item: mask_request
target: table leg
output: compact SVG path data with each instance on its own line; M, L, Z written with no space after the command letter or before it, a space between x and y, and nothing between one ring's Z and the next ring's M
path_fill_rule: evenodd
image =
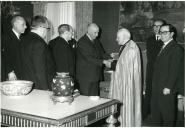
M108 122L107 127L115 127L115 122L116 124L117 120L118 119L114 118L114 115L110 115L106 120L107 124Z

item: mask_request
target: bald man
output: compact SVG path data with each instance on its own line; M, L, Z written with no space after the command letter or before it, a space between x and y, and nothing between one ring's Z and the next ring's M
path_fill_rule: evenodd
M12 30L8 34L3 36L2 39L2 40L4 44L5 45L4 50L2 54L4 54L4 60L3 64L5 64L5 75L3 79L2 80L10 79L9 80L21 79L21 71L20 50L21 40L20 35L24 33L26 28L27 28L26 23L23 17L19 16L16 16L12 18L11 22L12 26Z
M108 59L111 57L107 54L106 54L101 46L100 42L96 39L98 35L99 31L99 27L94 23L90 23L88 27L87 32L84 36L79 39L78 44L77 50L76 69L76 77L79 84L80 89L80 93L83 95L90 96L99 96L99 82L101 79L102 71L102 67L103 63L105 63L104 59Z
M140 52L138 47L135 42L130 39L131 37L129 30L122 28L117 33L117 39L116 39L118 43L121 47L119 53L119 57L116 65L115 70L112 75L111 83L110 87L109 98L115 99L119 100L121 104L119 120L121 127L141 127L141 67Z

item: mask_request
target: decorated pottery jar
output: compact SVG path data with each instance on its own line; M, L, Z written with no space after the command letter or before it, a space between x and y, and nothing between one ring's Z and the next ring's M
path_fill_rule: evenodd
M52 88L54 95L55 96L61 96L65 97L74 95L73 94L74 88L74 83L72 77L69 76L69 73L57 73L57 76L53 79Z

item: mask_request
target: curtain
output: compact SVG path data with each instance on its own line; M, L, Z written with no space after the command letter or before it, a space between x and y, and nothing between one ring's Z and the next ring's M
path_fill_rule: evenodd
M68 24L72 26L74 30L76 29L75 12L75 2L57 2L53 3L49 2L51 3L47 3L46 16L48 19L51 25L51 30L48 34L48 40L52 39L58 36L58 26L62 24Z
M76 1L76 33L77 39L78 39L86 33L88 24L91 23L92 23L93 6L93 2L91 1Z
M34 6L34 16L39 14L47 17L49 21L51 29L52 30L48 32L47 38L47 42L52 39L58 36L58 26L61 24L68 24L72 26L75 30L75 35L76 39L78 39L86 33L87 29L87 25L92 22L93 4L93 2L91 1L81 1L71 2L67 2L61 1L63 2L32 2Z
M47 4L47 2L32 2L33 6L33 14L34 16L39 15L46 16ZM48 38L49 40L48 36L48 34L44 40L46 41L47 44L48 42Z

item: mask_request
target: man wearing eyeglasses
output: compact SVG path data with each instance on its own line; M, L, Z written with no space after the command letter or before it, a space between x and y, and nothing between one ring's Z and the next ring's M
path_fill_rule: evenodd
M176 29L170 24L166 24L161 26L159 33L161 35L161 39L164 44L161 49L161 50L156 59L154 66L153 78L152 83L151 107L151 112L152 122L154 126L166 126L171 127L175 125L176 107L176 95L181 93L184 92L179 90L179 86L180 84L183 88L183 78L181 78L183 74L182 73L184 58L184 51L182 47L178 44L175 42L174 37L176 33Z
M24 74L24 78L22 79L28 80L34 82L34 88L44 90L51 89L50 85L55 72L54 70L54 66L50 51L44 39L46 36L48 29L48 22L46 17L42 16L35 16L32 21L31 28L31 32L28 33L23 39L22 51L22 55L23 67L22 67Z
M166 23L164 20L160 19L156 19L154 22L153 27L153 35L148 38L146 44L147 61L146 74L146 78L145 82L146 84L145 95L143 105L143 119L147 119L145 118L149 117L150 113L150 104L151 98L152 84L153 68L154 63L156 59L157 55L158 54L160 50L162 45L162 41L160 40L160 36L159 32L160 26Z

